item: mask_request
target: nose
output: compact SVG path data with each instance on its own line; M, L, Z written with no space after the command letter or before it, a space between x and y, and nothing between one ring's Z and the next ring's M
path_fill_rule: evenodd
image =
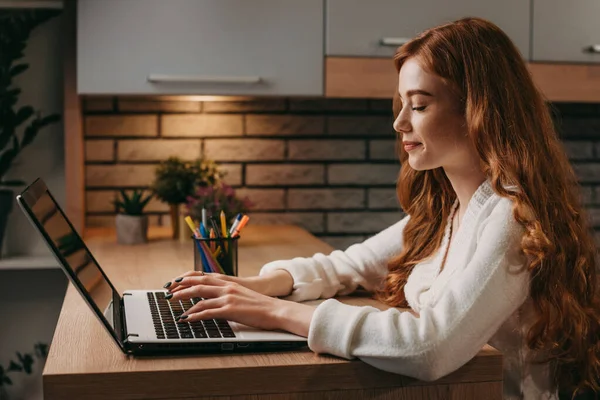
M409 118L408 119L407 114L404 109L402 109L396 118L393 124L393 127L396 132L403 134L411 131L412 129Z

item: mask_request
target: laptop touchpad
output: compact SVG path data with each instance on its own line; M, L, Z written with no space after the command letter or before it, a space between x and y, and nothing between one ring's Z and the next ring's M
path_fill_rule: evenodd
M235 333L237 338L249 341L275 341L279 340L286 341L284 340L293 341L306 341L306 338L297 335L282 331L269 331L255 328L235 322L229 321L229 323Z

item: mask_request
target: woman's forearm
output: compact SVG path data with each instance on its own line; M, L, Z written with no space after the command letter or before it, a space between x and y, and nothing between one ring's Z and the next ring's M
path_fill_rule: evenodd
M309 334L310 324L316 307L290 301L282 300L277 299L279 305L275 310L275 316L281 329L307 338Z
M252 289L258 292L269 296L278 297L282 297L291 294L294 282L291 274L284 270L275 270L277 271L270 272L264 275L251 278L254 281Z

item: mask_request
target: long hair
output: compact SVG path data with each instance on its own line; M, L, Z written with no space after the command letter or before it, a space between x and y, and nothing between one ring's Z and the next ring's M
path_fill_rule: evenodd
M521 243L521 250L531 277L530 294L536 314L526 339L529 348L547 356L543 361L553 363L554 383L563 389L599 389L597 380L600 375L600 315L594 241L579 199L579 188L576 177L554 128L549 109L536 87L518 50L503 31L488 21L477 18L466 18L425 31L399 48L393 59L398 72L408 58L417 58L423 68L441 77L458 95L466 120L469 137L478 152L483 170L497 195L513 200L513 217L525 228ZM409 166L407 153L399 146L401 169L397 185L398 198L404 211L411 216L403 235L403 251L389 262L389 271L382 289L375 293L377 298L392 306L407 306L403 287L416 264L432 256L441 244L445 224L456 196L442 168L423 171L414 170ZM399 102L396 89L394 101L394 115L398 116Z

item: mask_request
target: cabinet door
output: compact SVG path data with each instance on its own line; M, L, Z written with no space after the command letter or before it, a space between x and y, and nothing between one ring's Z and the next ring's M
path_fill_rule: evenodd
M561 1L557 0L542 0L533 2L533 37L532 44L534 61L551 61L600 63L600 1L594 0Z
M422 0L418 1L400 0L327 0L326 23L326 55L344 56L391 57L399 45L423 31L434 26L469 16L481 17L492 21L505 31L517 46L524 58L529 58L529 35L530 3L526 0L506 0L502 1L492 0Z
M222 95L323 95L323 0L120 0L116 1L94 0L78 0L78 92L84 94L199 94Z

